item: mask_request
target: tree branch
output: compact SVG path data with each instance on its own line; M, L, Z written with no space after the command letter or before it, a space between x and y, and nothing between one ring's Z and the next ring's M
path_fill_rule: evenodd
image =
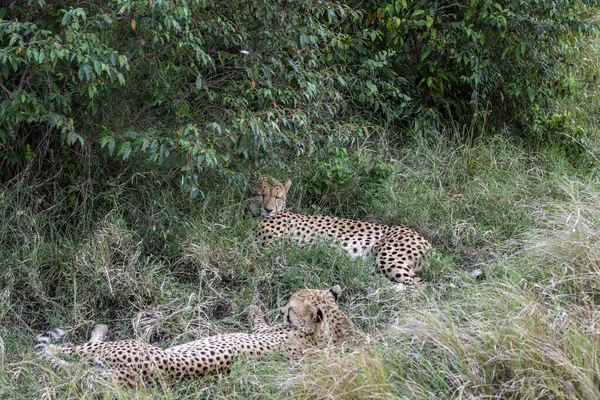
M0 83L0 87L7 95L10 100L12 100L12 94L2 83L1 81Z
M18 91L20 92L23 90L25 82L25 79L28 74L29 73L31 64L28 64L22 76L18 87Z

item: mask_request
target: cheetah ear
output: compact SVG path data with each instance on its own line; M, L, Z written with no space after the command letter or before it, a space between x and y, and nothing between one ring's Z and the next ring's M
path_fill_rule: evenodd
M284 188L287 194L288 190L289 192L289 188L290 188L292 183L290 179L286 180L283 184Z
M333 297L336 302L337 302L342 291L340 286L338 285L334 285L336 286L331 287L327 292Z

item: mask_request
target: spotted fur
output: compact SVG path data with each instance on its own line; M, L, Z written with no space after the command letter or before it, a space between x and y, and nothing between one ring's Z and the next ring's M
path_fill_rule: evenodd
M123 340L108 342L103 341L107 328L94 333L90 342L77 346L53 346L51 342L60 339L66 332L58 329L39 335L35 347L40 353L53 357L62 354L80 357L92 361L117 377L120 382L127 386L135 386L142 382L150 381L160 378L173 381L185 378L195 378L210 374L227 372L234 361L252 356L259 357L266 353L282 351L291 356L297 356L307 349L316 346L323 346L339 342L349 325L349 320L339 308L336 302L340 292L340 286L335 286L327 291L303 289L292 295L289 302L282 310L285 320L283 324L268 326L262 313L256 307L251 311L253 322L252 333L236 333L216 335L165 349L137 340Z
M275 239L285 237L294 239L302 243L310 243L320 238L333 240L352 257L372 257L378 270L383 273L401 289L406 285L420 286L422 282L417 274L420 270L420 263L426 251L432 247L427 240L415 231L407 227L386 225L328 216L306 215L285 211L287 193L291 185L291 180L282 183L275 179L262 177L258 186L253 192L247 208L254 214L263 215L254 234L259 246L269 246Z

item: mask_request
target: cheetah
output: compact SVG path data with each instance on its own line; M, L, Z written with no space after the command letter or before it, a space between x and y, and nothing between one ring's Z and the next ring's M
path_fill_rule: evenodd
M301 243L311 243L320 237L333 240L352 258L369 257L373 259L378 270L386 275L401 291L405 286L424 287L424 284L419 276L421 259L432 247L426 239L414 230L403 226L393 226L328 216L298 214L285 210L287 194L292 183L289 179L283 183L273 178L261 177L257 188L252 193L247 207L249 212L255 216L262 216L254 233L258 246L268 246L277 238L286 237L294 239Z
M178 381L185 378L195 378L210 374L226 373L235 361L252 356L260 357L265 354L280 351L287 353L291 357L297 357L311 347L334 345L342 340L348 328L352 326L349 318L342 312L337 303L341 290L338 284L327 290L302 289L293 294L288 302L281 310L284 316L284 323L272 326L268 325L262 312L255 305L250 312L252 319L252 333L238 333L222 334L197 340L165 349L137 340L103 341L108 329L103 325L97 325L89 342L78 346L52 345L51 342L60 339L66 332L59 329L48 331L38 336L35 348L40 354L55 360L59 354L74 356L89 360L112 374L123 386L132 387L161 378L171 381Z

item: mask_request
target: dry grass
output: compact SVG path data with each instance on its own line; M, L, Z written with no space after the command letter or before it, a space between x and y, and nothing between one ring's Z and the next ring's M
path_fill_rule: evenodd
M281 390L291 394L296 398L317 399L390 399L396 398L396 388L393 377L386 370L381 354L374 350L356 343L343 349L338 348L315 351L301 360L297 365L278 378Z
M85 272L84 276L92 276L103 282L91 282L89 284L107 288L111 296L120 296L135 293L140 296L149 296L148 290L154 286L151 276L138 272L144 269L136 268L137 264L145 262L141 258L141 240L135 231L128 228L123 220L109 213L100 224L96 231L86 240L82 244L79 251L75 255L75 262L77 270Z
M453 397L460 398L474 397L542 399L565 398L593 399L600 396L598 387L600 368L597 358L600 341L598 334L589 334L582 329L584 325L598 323L598 314L583 308L549 308L538 299L535 292L526 288L490 288L475 291L469 301L476 302L477 306L466 305L462 302L441 305L434 303L427 309L414 309L404 324L397 326L389 333L390 337L414 338L407 342L401 340L397 343L407 352L424 354L433 353L440 364L436 373L440 379L446 382ZM411 382L427 382L427 370L422 370L413 365Z
M600 399L600 309L598 303L600 244L600 198L596 186L578 182L576 191L569 189L567 199L549 203L544 208L544 218L539 227L524 233L519 249L508 250L498 264L487 266L488 270L496 269L494 282L478 283L455 274L456 285L433 287L425 299L405 305L397 321L373 336L368 345L350 345L346 352L330 351L316 352L278 377L281 389L299 398L351 399L356 398L465 399ZM513 280L517 269L523 270L517 281ZM442 296L437 291L442 288L452 292Z
M596 296L600 291L600 197L597 186L572 183L570 186L564 185L563 190L566 200L549 205L539 216L544 222L543 228L530 231L526 237L524 250L522 255L530 262L535 261L547 268L552 275L552 279L545 289L545 295L552 297L566 291L583 302L590 296Z

